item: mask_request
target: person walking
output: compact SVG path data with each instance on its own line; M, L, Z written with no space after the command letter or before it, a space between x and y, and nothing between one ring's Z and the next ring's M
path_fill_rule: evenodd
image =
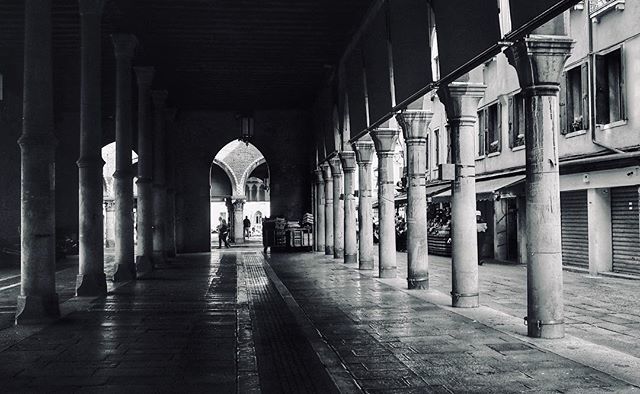
M248 238L250 236L250 232L251 222L247 215L243 221L244 234L245 238Z
M219 236L221 241L224 242L225 247L228 248L230 247L227 238L229 231L229 227L228 227L225 219L222 219L219 230ZM220 250L221 246L219 246Z

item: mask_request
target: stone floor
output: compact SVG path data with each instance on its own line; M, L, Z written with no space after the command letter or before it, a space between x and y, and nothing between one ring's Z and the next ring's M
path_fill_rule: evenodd
M569 335L578 337L557 352L553 341L529 340L514 328L503 324L492 313L520 319L524 309L524 267L489 264L480 267L484 307L469 316L447 307L444 295L449 289L449 259L431 258L431 291L404 291L404 280L379 280L373 272L363 272L317 253L272 255L265 258L259 247L243 247L180 257L145 279L110 288L108 297L96 300L72 298L77 267L72 261L60 266L57 278L64 316L55 324L41 327L4 327L0 332L0 392L263 392L267 393L396 392L636 392L640 368L635 369L638 350L631 338L640 330L635 319L640 316L637 292L640 281L589 278L583 274L565 273ZM628 367L628 374L607 371L579 358L592 345L611 350L606 355L631 357L631 361L618 357L618 368ZM3 319L15 310L14 286L2 291L3 286L12 286L14 273L0 279L0 304ZM404 267L406 255L398 254L399 268Z

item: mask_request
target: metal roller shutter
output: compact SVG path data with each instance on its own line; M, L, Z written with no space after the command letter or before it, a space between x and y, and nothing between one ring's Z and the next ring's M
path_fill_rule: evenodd
M561 192L561 222L562 244L562 253L563 265L577 266L588 269L589 261L588 222L587 193L586 189L582 191Z
M629 186L631 187L611 188L611 205L613 264L613 271L627 274L640 275L640 212L638 208L639 201L638 192L638 186Z

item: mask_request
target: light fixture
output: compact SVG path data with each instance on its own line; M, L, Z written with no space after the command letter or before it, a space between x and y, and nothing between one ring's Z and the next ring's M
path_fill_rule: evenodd
M248 145L254 134L254 121L252 116L246 115L242 115L240 119L241 123L241 135L240 140L244 142Z

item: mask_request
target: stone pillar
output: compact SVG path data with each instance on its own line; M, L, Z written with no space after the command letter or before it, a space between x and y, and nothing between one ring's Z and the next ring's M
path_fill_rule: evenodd
M137 234L136 271L138 276L142 276L153 270L153 183L153 131L150 122L151 115L150 100L150 88L155 72L153 67L135 67L138 89L138 152L137 207Z
M324 208L325 210L325 255L333 255L334 253L333 249L334 245L334 227L333 220L334 222L333 197L333 181L329 164L325 163L321 164L325 190L324 196L325 204Z
M527 265L528 335L532 337L549 338L560 338L564 336L563 292L562 269L558 142L559 128L559 104L558 100L559 84L565 61L570 55L573 42L569 37L532 34L516 43L506 51L509 62L515 67L525 100L525 111L527 118L525 125L526 189L526 215L528 260Z
M176 163L175 156L175 140L172 131L170 127L175 118L177 111L175 108L170 108L165 111L165 135L166 171L167 198L166 227L166 255L169 259L175 257L177 253L176 242L176 222L175 218L176 212L176 190L175 167Z
M315 170L316 182L315 181L316 189L316 220L315 224L317 236L315 243L315 251L324 253L325 249L325 194L322 170L318 168Z
M397 274L396 257L395 222L395 215L394 192L395 186L393 168L393 161L395 146L398 136L398 130L394 129L385 129L379 128L370 132L379 159L378 178L379 244L379 274L380 278L395 278Z
M110 248L114 247L115 243L115 205L114 201L105 201L105 239L104 248Z
M16 324L33 324L42 323L59 317L59 307L55 284L55 151L56 139L54 134L52 76L52 19L51 0L25 0L25 7L23 126L22 134L18 141L21 152L21 289L17 301Z
M106 278L104 271L103 224L103 195L102 170L104 163L101 156L102 141L101 72L101 19L104 0L79 0L81 28L81 84L80 135L80 156L77 162L79 170L79 272L76 283L76 296L99 296L107 293Z
M408 182L406 219L407 225L407 252L408 274L407 280L409 289L429 289L428 256L427 217L426 184L427 158L427 140L428 126L433 116L432 112L421 110L407 110L397 115L397 119L402 129L407 148L407 174Z
M154 264L163 264L166 259L166 226L167 204L166 175L165 175L166 168L165 157L165 104L167 97L167 91L152 91L152 96L154 107L153 161L153 258Z
M333 215L334 241L333 254L334 258L344 258L344 204L342 203L343 177L340 158L336 156L330 159L329 163L333 180Z
M356 160L354 151L344 151L340 153L340 159L342 164L342 168L344 172L344 231L344 262L348 264L351 263L357 263L357 253L356 224L356 214L354 188L354 178L356 166Z
M451 211L452 265L452 306L457 307L470 308L479 306L478 262L477 243L475 166L475 148L477 112L478 102L483 96L486 86L479 83L465 82L453 82L437 91L441 100L444 104L450 129L452 160L455 167L455 178L452 184Z
M116 269L113 280L117 282L130 280L135 278L134 246L133 199L132 142L132 119L131 108L132 104L131 91L131 64L137 42L135 36L128 34L113 34L112 38L115 50L116 64L116 95L115 99L116 111L115 127L116 141L116 170L114 174L114 190L116 217L116 234L115 257Z
M244 229L243 225L244 213L243 209L245 200L241 199L238 199L233 202L233 226L234 242L237 244L244 244Z
M358 211L359 233L359 269L364 270L371 270L374 268L373 247L373 224L372 201L372 185L371 181L372 175L372 157L374 150L374 143L367 137L364 138L354 143L353 148L356 154L359 173L359 206Z

